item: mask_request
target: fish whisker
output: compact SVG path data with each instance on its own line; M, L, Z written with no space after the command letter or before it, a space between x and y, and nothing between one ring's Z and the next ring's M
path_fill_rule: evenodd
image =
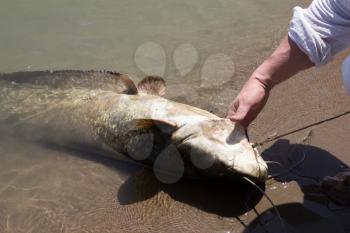
M265 191L263 190L256 184L250 179L247 177L243 176L242 178L252 185L253 186L264 196L265 196L270 203L274 209L277 216L280 222L281 227L283 230L283 232L287 233L286 229L279 211L278 210L276 206L273 202L271 198L267 195Z

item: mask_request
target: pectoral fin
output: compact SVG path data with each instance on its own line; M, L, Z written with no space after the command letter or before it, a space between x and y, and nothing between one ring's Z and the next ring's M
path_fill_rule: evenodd
M145 130L153 128L157 128L163 132L163 133L170 134L179 128L178 127L175 123L161 120L147 119L136 119L130 122L130 124L132 129L145 129Z
M147 77L143 79L139 84L138 82L138 89L139 93L162 96L165 94L166 88L165 82L161 77L153 76L147 76Z

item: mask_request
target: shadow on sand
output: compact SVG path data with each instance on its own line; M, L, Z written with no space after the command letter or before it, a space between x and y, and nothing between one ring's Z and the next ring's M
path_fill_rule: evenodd
M64 155L79 157L79 158L101 164L120 173L128 177L126 181L120 185L117 196L119 204L126 205L143 201L154 197L158 192L162 191L168 194L174 200L185 203L207 212L216 214L220 216L236 217L245 213L250 210L258 203L263 195L251 185L246 182L212 180L197 180L183 179L174 184L167 185L162 183L155 178L152 171L145 169L141 166L131 161L124 156L115 152L110 149L103 147L103 143L87 135L81 134L80 138L57 132L25 125L20 126L10 132L3 133L4 137L9 138L15 142L22 141L28 141L28 143L37 143L50 150L63 152ZM264 190L264 184L260 186ZM1 127L0 131L4 132Z
M283 201L277 207L282 217L285 232L301 233L306 232L333 233L350 232L350 206L340 206L335 204L327 197L322 192L319 187L319 182L326 176L332 176L348 166L328 152L319 148L313 146L300 144L290 144L288 140L281 140L277 141L269 148L264 151L262 155L265 160L276 161L282 165L273 164L269 169L270 174L276 174L275 180L278 182L286 182L295 181L302 191L288 192L283 189L271 192L270 196L273 200L276 194L284 191ZM280 220L276 217L273 207L261 213L257 213L258 215L250 225L246 228L245 233L252 232L256 233L265 232L282 232ZM304 196L302 203L290 203L294 196Z
M68 155L75 156L87 160L102 164L110 168L128 175L128 178L119 188L117 196L119 204L126 205L136 203L152 198L160 191L167 193L174 200L185 203L207 212L216 214L225 217L236 217L245 213L252 209L261 200L262 194L256 188L244 181L238 181L232 182L216 180L195 179L182 179L178 182L174 184L165 184L159 181L150 170L143 167L126 159L122 160L122 155L117 155L107 150L103 150L99 147L76 143L61 145L44 140L39 142L41 145L53 150L61 151ZM264 189L264 184L259 184L260 188Z
M236 217L250 210L258 203L262 196L256 189L246 182L235 181L235 182L207 180L197 180L183 179L174 184L163 184L156 179L151 171L145 169L128 179L119 189L118 196L120 203L126 205L142 201L152 197L160 191L165 192L175 200L193 206L206 212L213 213L225 217ZM263 184L259 185L263 188Z
M117 196L119 202L123 205L127 205L143 201L151 198L161 191L165 192L175 200L192 206L206 212L216 214L223 217L236 217L245 228L245 233L252 232L267 232L271 233L282 232L280 221L276 216L273 208L268 209L261 213L256 212L257 216L248 226L239 219L239 216L251 210L256 211L255 207L262 198L261 193L246 182L237 182L198 180L183 179L174 184L167 185L158 181L150 170L145 169L138 165L110 158L101 155L107 153L94 148L89 148L85 145L65 147L45 143L47 147L57 150L64 150L72 155L103 164L120 172L124 172L130 176L120 187ZM331 202L319 189L319 182L325 175L333 176L347 165L328 152L314 146L298 144L289 144L289 140L279 140L262 153L263 159L277 162L282 165L271 164L269 168L270 174L278 174L275 179L278 182L285 182L296 181L301 191L284 193L283 200L277 207L287 232L314 232L326 233L350 232L350 206L339 206ZM289 203L294 195L304 196L304 201L300 203ZM281 189L268 193L273 201L275 196L287 190ZM264 185L259 186L264 189Z

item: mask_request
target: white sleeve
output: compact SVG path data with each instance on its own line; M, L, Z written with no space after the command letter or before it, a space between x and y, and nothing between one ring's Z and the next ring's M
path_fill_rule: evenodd
M342 74L343 84L346 90L348 95L350 96L350 54L344 61L342 65Z
M324 64L331 60L332 56L349 46L350 46L350 0L314 0L308 8L304 9L295 6L288 33L289 37L297 44L299 48L307 54L312 62L317 66Z

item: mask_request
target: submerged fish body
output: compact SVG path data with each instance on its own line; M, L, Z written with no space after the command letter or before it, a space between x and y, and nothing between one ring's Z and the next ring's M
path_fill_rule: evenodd
M171 101L161 97L165 90L164 80L156 77L147 77L136 86L127 76L109 72L58 71L60 72L41 72L31 73L27 79L25 73L5 75L0 75L0 103L2 107L0 114L0 120L8 122L17 126L23 124L39 127L54 132L66 132L65 137L79 137L83 133L91 134L114 151L124 154L133 160L152 168L158 178L162 181L169 183L174 182L183 176L205 176L215 178L236 178L247 176L259 181L265 181L267 177L267 165L257 152L253 149L248 141L243 127L226 119L220 118L206 111L187 105Z

